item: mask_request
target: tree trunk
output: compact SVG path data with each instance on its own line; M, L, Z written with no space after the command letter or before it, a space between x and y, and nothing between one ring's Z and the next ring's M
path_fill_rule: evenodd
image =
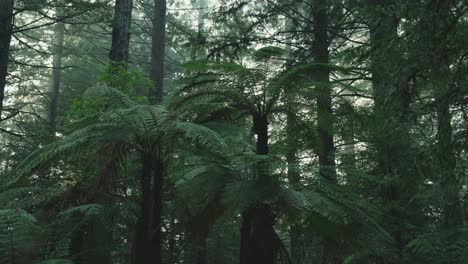
M154 198L151 193L151 182L153 167L153 162L152 155L146 154L142 154L142 170L140 178L141 202L141 211L137 223L132 249L132 263L137 264L152 264L152 257L150 245L150 239L152 232L151 225L153 217L153 210Z
M271 264L275 264L279 247L279 243L274 228L276 218L270 205L262 201L258 201L243 211L242 215L241 234L240 257L240 264L252 264L256 263ZM256 154L263 155L268 155L268 121L267 116L259 114L253 116L253 127L257 136L256 145ZM257 171L258 177L258 182L262 184L270 184L268 165L265 161L259 162Z
M344 166L344 171L346 174L346 183L354 186L358 183L356 177L356 162L355 137L355 132L356 126L354 118L354 108L351 102L345 100L342 105L343 113L346 113L351 116L346 122L345 126L342 132L342 137L344 144L342 161Z
M437 0L430 2L428 9L431 12L426 16L431 18L425 26L431 29L431 34L426 37L431 38L431 49L434 68L432 76L434 84L433 90L435 96L437 119L437 158L439 162L439 172L441 184L444 195L444 227L450 229L461 225L464 223L459 194L460 192L460 185L459 180L455 171L456 163L455 147L452 139L453 135L453 131L451 122L452 118L450 111L450 106L452 102L452 98L450 94L450 75L451 77L449 41L446 36L450 33L451 21L453 18L450 14L450 10L454 5L454 1L446 0Z
M153 252L153 263L162 263L162 221L163 201L162 199L163 193L164 177L165 171L163 163L159 160L154 161L156 165L153 172L153 209L152 208L153 214L152 231L151 244L151 252Z
M314 0L313 5L313 22L314 20L313 31L314 38L313 47L313 54L314 62L324 66L318 68L314 75L314 79L318 84L316 88L317 96L317 114L318 122L319 144L319 171L321 176L325 179L332 181L336 181L336 175L333 132L333 117L331 101L331 91L329 75L330 73L328 65L329 63L329 55L328 46L329 46L327 30L328 30L328 1L324 0Z
M198 30L196 36L191 41L191 60L195 60L201 56L199 55L202 55L200 51L203 51L204 27L205 23L204 18L205 20L205 4L206 6L205 0L197 0L198 4L197 3L198 13L198 26L197 24Z
M63 51L64 39L64 34L65 26L63 22L57 22L54 32L55 38L53 45L53 50L54 54L53 59L53 65L51 83L50 97L49 114L49 133L53 138L57 129L58 105L58 101L60 93L61 72ZM61 16L62 12L61 7L57 7L57 16Z
M402 237L404 224L409 220L406 216L411 209L402 210L403 206L409 198L411 186L410 181L417 180L413 172L410 151L411 145L408 120L410 97L402 72L403 62L397 43L398 37L397 33L398 21L391 2L383 0L368 0L372 11L369 21L371 52L371 67L374 102L375 127L374 136L378 164L377 174L384 179L380 187L389 231L392 235L398 251L396 263L403 263L403 250L405 242Z
M132 0L116 0L115 4L114 15L114 19L112 33L112 37L111 50L109 56L111 63L115 63L117 65L121 64L125 65L128 61L129 51L130 31L131 25L131 17L132 9L133 5Z
M314 63L319 64L318 68L314 74L314 79L317 83L316 89L317 99L317 117L319 141L319 173L322 179L332 182L336 182L335 148L334 144L332 103L331 96L330 71L328 66L329 62L329 45L328 34L329 20L328 13L329 3L325 0L314 0L312 4L313 28L313 34L314 38L312 52ZM340 263L341 261L337 253L340 248L333 238L323 237L323 250L322 263Z
M9 57L10 41L11 41L13 24L13 7L14 3L13 0L1 0L0 3L0 123L2 119L3 104L5 93L6 80Z
M162 102L163 97L165 92L164 85L164 66L165 44L165 36L166 14L166 0L154 0L154 12L152 22L153 29L152 30L152 44L151 55L150 78L154 83L155 87L150 93L150 101L153 103L157 103Z
M450 97L448 93L449 87L448 77L450 73L450 69L448 68L448 64L438 64L441 72L434 77L439 80L435 82L435 86L437 117L437 140L437 153L439 165L441 184L444 195L444 227L449 228L454 228L463 224L463 216L459 196L460 191L459 182L455 171L456 163L456 159L452 137L452 126L451 124L452 116L450 112Z
M272 264L276 263L276 260L279 246L274 228L275 221L275 216L270 206L265 203L259 203L249 206L242 214L241 241L240 253L241 255L240 260L240 264L255 264L259 263L266 264Z
M207 260L207 241L208 237L216 222L219 216L223 213L223 209L221 205L221 192L217 192L212 199L199 213L191 217L191 237L193 253L191 254L196 264L205 264Z

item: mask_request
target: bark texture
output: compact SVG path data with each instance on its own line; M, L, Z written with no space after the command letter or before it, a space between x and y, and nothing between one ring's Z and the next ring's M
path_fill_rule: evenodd
M133 0L116 0L114 10L114 18L112 32L112 37L111 50L109 56L111 71L111 73L117 73L119 68L124 67L122 68L126 69L128 61L129 53L130 31L131 27L131 19L133 4ZM113 80L118 78L111 78L111 81L107 84L112 87L119 85Z
M150 79L155 83L155 88L150 93L150 100L154 103L162 102L163 97L165 92L164 85L164 65L165 45L165 41L166 9L166 0L154 0L154 11L152 23L153 28L152 31L152 43L151 56Z
M328 23L328 1L324 0L315 0L313 3L313 34L314 38L313 45L313 53L314 63L320 64L314 75L314 80L318 83L316 88L317 98L317 114L318 122L319 144L319 170L322 177L328 180L335 181L336 179L335 156L334 152L333 121L330 80L329 78L330 72L328 65L329 61Z
M14 3L13 0L2 0L0 3L0 121L1 123L2 116L5 91L7 72L9 57L10 43L12 35L13 21L13 7Z

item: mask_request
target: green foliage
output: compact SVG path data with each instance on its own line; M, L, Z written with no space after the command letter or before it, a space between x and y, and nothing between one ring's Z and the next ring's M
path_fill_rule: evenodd
M208 71L223 72L235 73L241 71L245 69L244 67L238 64L229 62L223 62L207 60L198 60L194 61L191 61L187 62L182 65L184 69L188 71L197 72L204 72Z
M155 85L147 76L146 74L139 70L135 68L128 68L123 65L117 65L109 64L107 67L105 72L100 76L98 80L102 86L103 85L107 84L112 86L123 93L137 100L144 100L144 98L148 93Z
M268 46L259 49L253 52L253 59L257 61L260 61L272 59L277 59L282 58L287 54L287 50L278 47L272 46Z
M27 258L36 245L36 243L40 231L37 220L30 214L20 209L2 209L0 212L0 261L3 263L17 263L18 259Z

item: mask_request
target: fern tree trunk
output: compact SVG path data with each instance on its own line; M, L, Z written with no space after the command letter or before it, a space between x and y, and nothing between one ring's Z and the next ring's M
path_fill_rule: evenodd
M137 264L145 264L162 263L162 249L161 245L162 239L162 199L165 170L164 164L161 159L151 152L142 153L141 161L142 167L140 178L141 199L140 206L141 212L138 218L132 248L132 263Z
M154 202L151 190L151 182L153 167L153 160L151 154L146 153L141 156L142 168L140 178L140 189L141 193L140 208L141 211L137 221L137 226L136 226L134 239L132 247L132 263L139 264L152 263L151 248L150 249L151 226L153 215L153 210L152 210Z
M383 180L380 188L387 228L392 235L397 249L396 261L386 259L384 263L403 263L403 250L406 238L402 237L405 233L404 226L408 224L410 209L402 210L404 204L408 204L410 193L414 191L411 181L415 181L416 177L411 160L410 149L411 145L408 120L409 114L410 95L402 77L403 60L397 44L398 37L397 33L398 21L391 2L383 0L367 0L372 11L369 19L371 51L371 68L374 100L374 108L375 122L374 141L377 152L377 159L378 165L376 173Z
M241 238L240 253L240 264L253 264L257 263L270 264L274 264L276 260L279 247L279 243L274 228L276 220L274 213L270 205L264 202L260 201L251 205L242 212ZM266 115L257 114L253 118L253 122L254 130L257 136L256 147L256 154L263 155L268 155L268 120ZM268 166L267 162L263 161L258 164L258 180L260 184L271 184L269 177Z
M190 218L192 222L191 231L192 250L191 254L195 264L207 264L207 242L208 236L214 225L216 221L223 211L221 205L221 193L219 192L214 195L214 197L205 207L200 213Z
M165 45L165 41L166 9L166 0L154 0L154 12L152 22L152 42L151 55L150 78L154 83L155 87L150 93L150 101L154 103L162 102L165 91L164 88L164 67Z
M153 195L153 201L154 201L152 210L153 212L153 220L150 232L152 234L151 238L150 249L153 254L153 263L162 263L162 223L163 201L163 190L165 174L165 167L163 163L161 157L152 162L156 162L155 168L153 172L153 189L152 187Z
M12 35L13 21L13 7L14 3L13 0L2 0L0 3L0 123L2 119L3 104L5 92L7 69L9 58L10 43Z

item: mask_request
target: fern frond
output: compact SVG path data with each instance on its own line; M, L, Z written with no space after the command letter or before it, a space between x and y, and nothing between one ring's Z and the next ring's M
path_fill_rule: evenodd
M27 251L32 249L35 245L37 237L40 231L38 223L34 216L21 209L5 209L0 211L0 262L5 264L12 263L17 263L16 260Z

